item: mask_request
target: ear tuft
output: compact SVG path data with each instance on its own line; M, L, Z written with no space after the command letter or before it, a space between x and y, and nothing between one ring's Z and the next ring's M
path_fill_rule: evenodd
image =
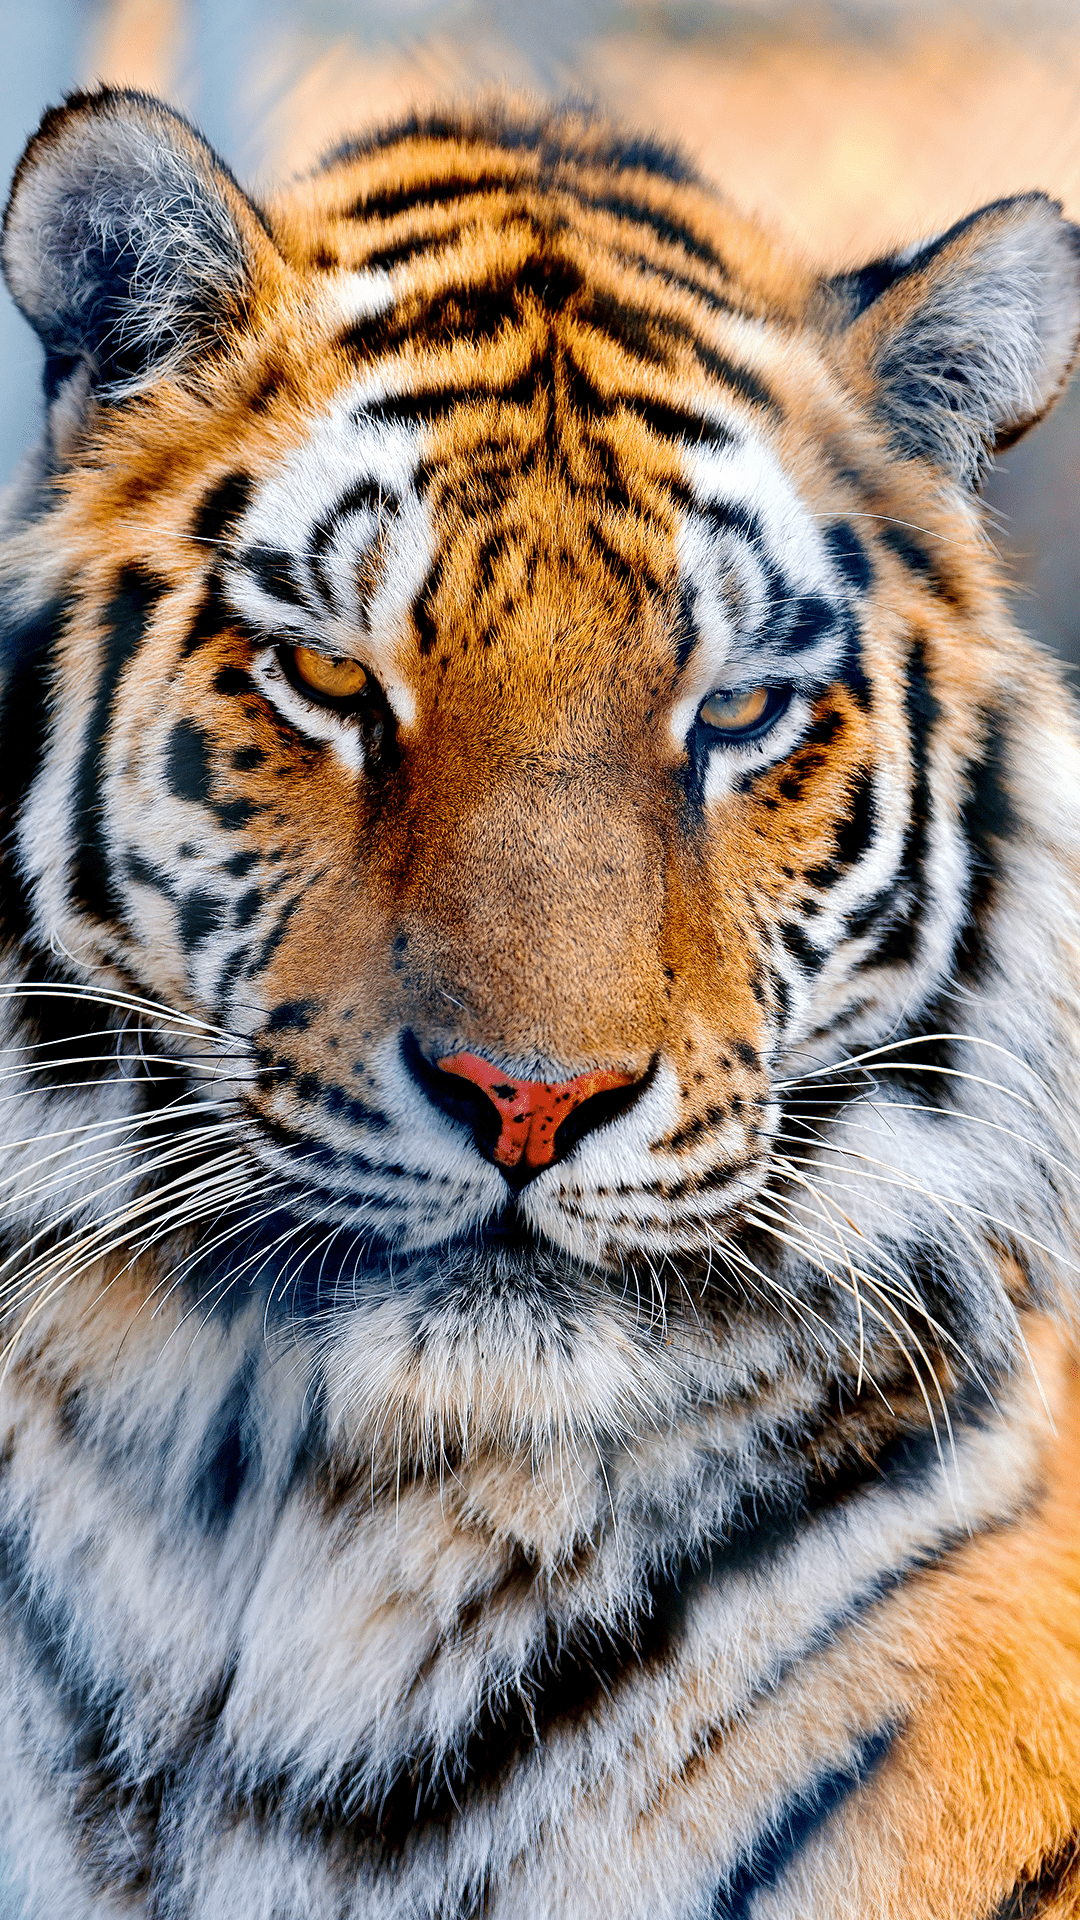
M199 134L185 120L151 97L102 87L49 111L24 152L15 175L3 228L2 265L13 297L46 346L48 384L53 390L75 365L86 365L98 398L120 399L165 372L179 372L189 359L213 346L244 309L260 261L275 253L261 216Z
M868 397L902 456L929 459L961 483L975 484L993 451L1006 447L1036 422L1064 387L1075 357L1080 326L1080 229L1065 220L1059 204L1036 192L994 204L972 215L940 237L827 283L827 321L839 333L838 356L845 372Z

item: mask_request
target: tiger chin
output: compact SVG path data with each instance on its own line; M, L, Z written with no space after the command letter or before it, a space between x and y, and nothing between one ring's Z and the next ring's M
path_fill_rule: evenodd
M3 1856L33 1920L990 1920L1080 1912L1080 1411L1075 1346L1080 794L1076 717L1059 669L1017 630L977 489L983 471L1063 390L1080 333L1080 234L1040 192L995 203L934 238L830 277L716 195L677 154L587 115L498 103L427 115L343 144L313 174L256 206L192 126L146 95L99 89L47 113L16 171L2 237L7 286L44 345L45 430L5 500L0 568L0 1180L0 1797Z

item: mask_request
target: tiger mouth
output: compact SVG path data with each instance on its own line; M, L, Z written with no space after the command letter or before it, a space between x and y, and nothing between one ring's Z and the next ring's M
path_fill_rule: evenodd
M191 1268L190 1279L196 1296L236 1305L254 1290L265 1299L268 1320L293 1324L337 1319L384 1304L392 1297L428 1308L477 1309L485 1300L536 1304L547 1312L559 1299L566 1305L582 1290L591 1297L625 1286L630 1259L583 1258L528 1222L513 1196L484 1220L407 1251L392 1236L376 1229L330 1233L290 1205L292 1196L282 1196L273 1210L247 1224L240 1222L218 1259Z

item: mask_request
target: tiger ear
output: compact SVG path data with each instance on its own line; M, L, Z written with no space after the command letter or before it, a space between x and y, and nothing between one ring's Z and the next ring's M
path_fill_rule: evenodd
M1080 228L1063 219L1060 204L1033 192L989 205L934 240L826 282L825 317L839 336L836 344L842 369L886 426L901 455L929 459L963 484L975 485L993 452L1008 446L1035 423L1063 388L1072 367L1080 333Z
M84 367L97 399L121 399L164 372L181 372L188 361L220 341L240 317L258 279L282 264L259 212L194 128L158 101L138 93L105 88L70 96L64 105L47 112L16 169L3 227L2 262L10 292L46 348L46 388L51 397L71 372Z

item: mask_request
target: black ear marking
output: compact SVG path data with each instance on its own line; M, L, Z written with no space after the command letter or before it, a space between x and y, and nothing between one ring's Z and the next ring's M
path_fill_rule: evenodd
M3 227L2 266L14 299L42 339L47 355L46 388L50 397L76 368L86 367L97 399L119 400L164 372L181 373L188 361L220 344L243 311L256 277L282 264L261 215L192 125L148 95L105 88L75 95L45 115L16 169Z
M822 315L834 337L840 366L868 396L902 456L929 459L962 484L975 484L993 452L1012 443L1039 419L1063 388L1074 363L1080 329L1080 229L1064 219L1060 205L1039 192L994 203L965 218L940 237L822 283Z

